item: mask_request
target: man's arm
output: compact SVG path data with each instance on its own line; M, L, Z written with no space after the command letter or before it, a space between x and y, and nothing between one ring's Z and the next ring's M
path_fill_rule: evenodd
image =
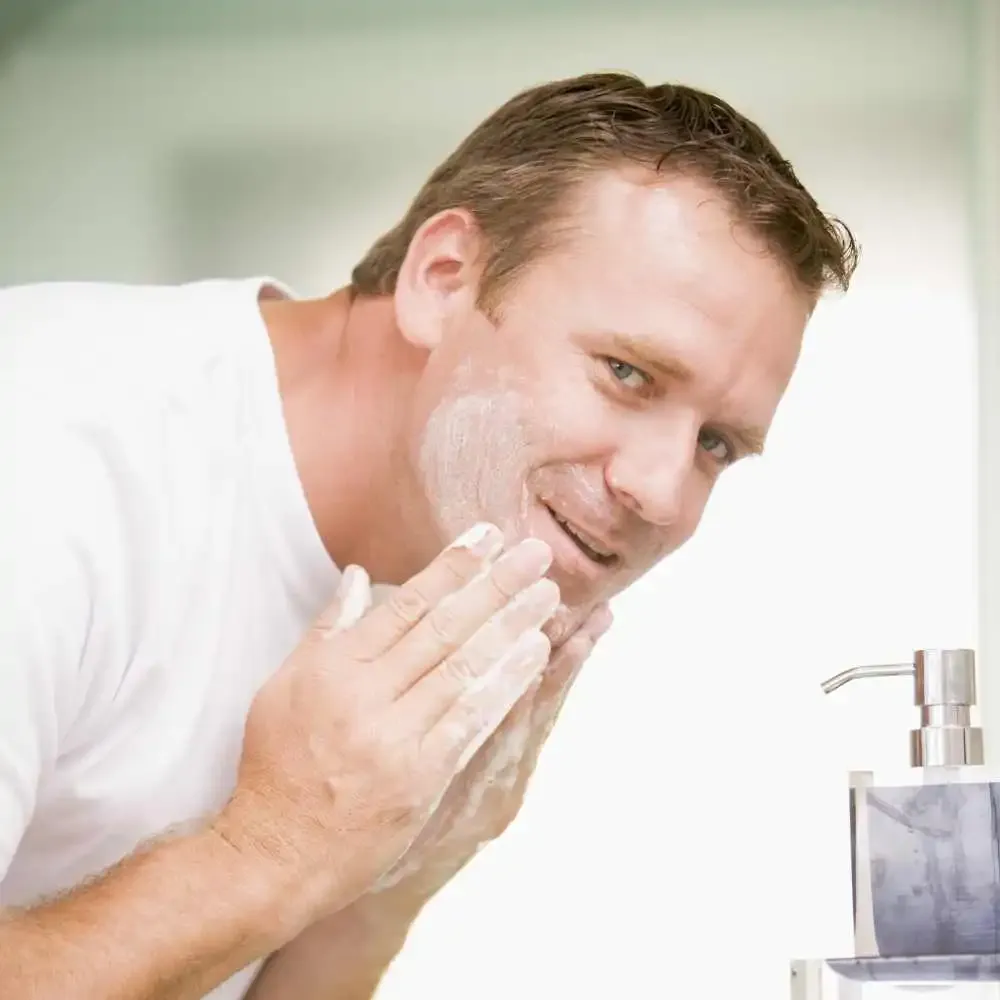
M283 947L266 962L245 1000L371 1000L394 959L403 947L411 927L419 912L418 905L395 906L387 910L377 894L363 896L345 909L314 924Z
M547 546L530 538L498 559L503 535L493 526L477 526L401 589L396 600L368 614L368 576L358 567L347 568L338 595L281 667L261 688L249 709L235 796L209 831L162 845L123 863L103 878L56 902L11 917L0 926L0 994L33 1000L70 995L81 1000L183 1000L200 996L249 962L290 940L311 923L356 901L414 841L464 760L483 744L547 664L550 644L540 629L559 603L558 587L542 577L552 557ZM494 641L475 643L481 633Z
M212 826L197 833L160 843L125 860L101 877L51 902L24 911L8 911L0 917L0 996L30 1000L69 997L79 1000L195 1000L250 963L281 946L299 930L293 904L296 886L282 876L280 867L234 847Z
M423 907L476 855L481 846L503 832L519 811L528 780L574 680L598 639L611 626L610 608L601 605L556 651L541 682L526 693L451 786L422 832L379 891L366 893L346 908L310 927L268 960L246 1000L371 1000ZM520 757L511 757L511 746L519 747Z
M105 665L101 622L94 612L104 597L102 586L114 573L89 522L107 503L100 463L81 447L72 447L58 426L53 426L15 393L15 423L0 416L0 464L13 470L12 482L0 489L0 779L0 907L4 877L33 818L38 790L55 765L64 737L80 724L80 711L98 684L114 683L113 662L104 673L94 674L96 660ZM173 837L139 851L104 874L51 901L0 911L0 997L22 1000L154 1000L200 996L234 972L285 942L276 919L284 892L285 872L259 855L234 849L213 824L190 836ZM62 474L73 479L72 503L57 486ZM17 388L29 394L33 386L26 378Z

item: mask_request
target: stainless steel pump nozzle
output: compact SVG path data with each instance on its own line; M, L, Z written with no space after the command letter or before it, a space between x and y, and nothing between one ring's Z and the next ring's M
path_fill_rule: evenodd
M891 664L862 666L849 668L822 682L822 688L825 693L829 694L852 680L875 677L897 676L916 673L913 662L906 664Z
M913 767L979 765L983 763L982 729L972 725L971 708L976 704L975 653L968 649L917 650L911 663L873 665L850 668L822 682L824 692L829 693L855 679L908 675L914 676L914 703L921 709L921 727L910 732L910 760Z

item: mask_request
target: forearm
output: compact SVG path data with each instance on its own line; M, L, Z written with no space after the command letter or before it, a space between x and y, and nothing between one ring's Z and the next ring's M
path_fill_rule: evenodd
M390 965L402 948L419 908L409 903L385 909L369 903L369 897L364 897L347 908L311 926L270 958L259 974L246 1000L351 1000L371 1000Z
M0 996L36 1000L72 997L76 1000L185 1000L199 998L243 967L283 944L280 902L283 888L276 870L239 851L210 828L193 835L162 842L123 861L100 878L34 909L6 912L0 920Z

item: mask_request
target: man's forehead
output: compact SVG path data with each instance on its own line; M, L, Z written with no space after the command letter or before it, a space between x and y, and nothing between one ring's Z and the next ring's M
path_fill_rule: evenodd
M581 225L582 233L607 234L623 224L632 236L642 235L656 241L666 237L675 238L679 233L706 234L730 230L735 220L724 196L710 183L696 176L672 172L656 172L641 166L629 166L597 172L581 181L573 199L571 213Z
M640 167L630 170L602 171L582 182L560 241L565 263L593 286L602 286L607 293L640 297L651 305L673 294L725 324L738 323L750 311L758 313L793 300L801 301L800 312L805 317L813 304L771 252L763 239L737 221L722 195L707 182L695 177L673 174L659 175Z

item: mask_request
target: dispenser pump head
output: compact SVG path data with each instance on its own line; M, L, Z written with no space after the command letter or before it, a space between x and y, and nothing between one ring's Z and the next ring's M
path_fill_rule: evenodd
M921 710L921 726L910 733L910 760L913 767L983 765L983 741L981 728L973 726L971 709L976 704L975 653L969 649L945 649L941 650L917 650L911 663L874 665L850 668L823 682L823 691L829 693L855 679L890 676L911 675L914 679L914 702Z

